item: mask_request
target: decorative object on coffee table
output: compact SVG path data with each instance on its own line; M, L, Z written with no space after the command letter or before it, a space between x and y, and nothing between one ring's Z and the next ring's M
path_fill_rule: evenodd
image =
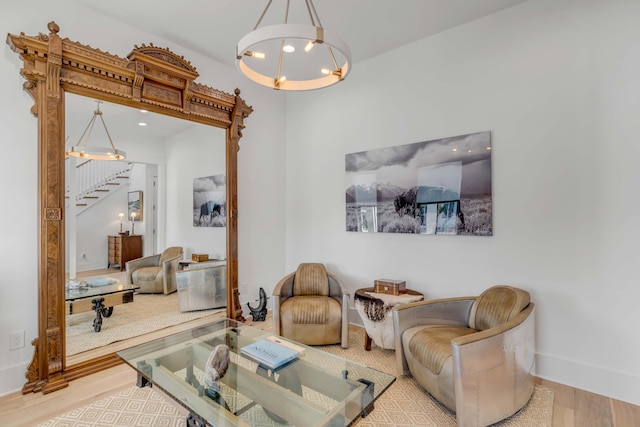
M365 327L365 339L364 346L365 350L370 351L372 340L378 346L384 349L395 349L395 339L393 325L393 320L390 312L393 306L419 301L425 298L422 293L406 288L404 293L399 295L388 294L376 292L374 287L357 289L354 296L355 306L362 320Z
M267 298L266 293L262 287L261 287L259 291L259 303L257 307L252 307L248 301L247 304L253 319L253 321L265 321L267 312Z
M230 348L225 344L218 344L213 350L210 355L205 366L204 379L204 384L206 388L206 394L211 398L222 406L226 407L226 403L220 393L220 381L225 375L229 366L230 358Z

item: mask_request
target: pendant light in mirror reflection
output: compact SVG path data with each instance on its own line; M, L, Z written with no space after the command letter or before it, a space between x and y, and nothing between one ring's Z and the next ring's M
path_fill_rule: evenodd
M76 144L66 149L66 156L71 156L89 160L124 160L126 156L125 152L117 149L114 145L100 110L100 105L101 101L98 100L96 109L83 133ZM97 118L99 118L109 142L110 147L94 145L89 145L89 140L92 135L95 123Z

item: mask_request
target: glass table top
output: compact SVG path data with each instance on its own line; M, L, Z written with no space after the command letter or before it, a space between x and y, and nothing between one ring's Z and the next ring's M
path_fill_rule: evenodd
M133 285L129 285L116 279L110 279L101 279L89 280L85 282L79 282L76 286L78 287L67 287L65 290L65 301L73 301L79 299L88 298L96 296L104 296L110 294L131 290L136 290L140 287Z
M321 347L311 347L295 343L302 352L294 361L272 371L241 353L240 349L274 334L225 318L201 327L178 333L121 351L116 354L138 372L139 384L147 380L184 406L197 420L216 427L231 426L262 426L287 424L300 427L313 426L348 426L373 409L373 402L396 380L393 376L321 350ZM214 348L222 344L229 346L230 360L228 369L220 382L220 394L215 396L204 386L205 365Z

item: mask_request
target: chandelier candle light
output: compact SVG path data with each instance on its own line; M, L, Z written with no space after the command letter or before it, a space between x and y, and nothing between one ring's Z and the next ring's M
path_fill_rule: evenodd
M126 152L116 149L112 141L108 130L102 116L102 111L100 111L100 104L102 101L97 101L97 106L91 119L80 138L77 144L66 149L66 156L71 156L84 159L101 160L124 160L126 156ZM99 117L101 121L111 146L112 147L89 146L88 143L97 117ZM86 134L86 138L81 146L81 144Z
M305 0L310 24L292 24L288 22L290 0L286 0L286 10L283 24L270 25L259 27L273 1L269 1L253 30L242 38L238 43L236 49L237 66L244 75L255 82L274 89L295 91L319 89L332 85L344 79L351 69L351 53L349 47L339 38L325 31L316 12L312 0Z

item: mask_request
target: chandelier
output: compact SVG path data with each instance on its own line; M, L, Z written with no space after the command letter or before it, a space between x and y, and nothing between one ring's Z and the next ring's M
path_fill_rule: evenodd
M112 141L108 130L102 116L102 111L100 111L100 104L102 101L97 101L97 106L89 123L80 138L77 144L66 149L65 155L84 159L101 160L124 160L126 156L126 152L116 149ZM89 139L92 133L95 122L99 116L111 146L112 147L88 146ZM86 134L86 138L83 142Z
M351 53L349 48L340 38L333 36L324 30L313 4L312 0L298 0L305 2L310 24L298 24L288 23L290 0L286 0L284 23L259 27L273 0L269 1L253 30L242 38L236 46L237 66L244 75L255 82L274 89L295 91L319 89L332 85L344 79L351 69Z

